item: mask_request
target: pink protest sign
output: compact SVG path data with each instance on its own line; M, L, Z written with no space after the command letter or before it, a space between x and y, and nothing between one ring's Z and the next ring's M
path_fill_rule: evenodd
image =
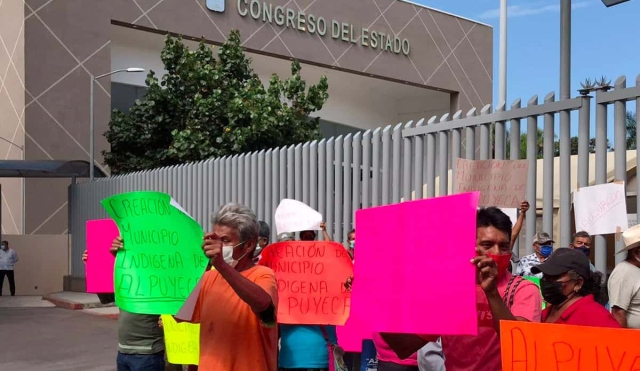
M112 243L115 238L119 236L119 231L113 220L109 219L87 221L86 226L86 245L88 257L86 264L86 280L87 292L94 293L109 293L114 292L114 268L115 258L109 251Z
M337 326L336 331L338 343L346 352L361 352L362 350L363 340L372 338L372 334L371 331L367 331L367 326L363 325L357 315L352 312L344 326Z
M356 315L364 327L361 333L374 332L409 333L447 335L477 335L476 285L475 267L469 262L475 255L476 218L479 196L478 192L455 195L410 202L356 211L358 237L351 307L351 313Z

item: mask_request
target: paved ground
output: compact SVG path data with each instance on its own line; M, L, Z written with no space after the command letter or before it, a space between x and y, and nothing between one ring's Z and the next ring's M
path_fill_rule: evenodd
M90 371L100 371L115 370L115 361L117 349L117 321L90 314L58 308L12 308L0 307L0 370L41 371L69 371L73 370Z

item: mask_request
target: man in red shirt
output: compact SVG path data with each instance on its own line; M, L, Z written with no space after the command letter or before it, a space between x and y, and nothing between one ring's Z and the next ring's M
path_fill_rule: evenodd
M501 320L540 322L541 307L540 293L536 285L519 277L514 276L508 271L511 255L511 239L512 225L509 217L494 206L477 210L477 230L476 249L478 256L471 261L477 268L477 288L478 336L442 336L442 346L445 358L446 371L501 371L500 341L498 336ZM437 340L438 336L428 335L382 334L380 335L400 358L407 358L429 342Z

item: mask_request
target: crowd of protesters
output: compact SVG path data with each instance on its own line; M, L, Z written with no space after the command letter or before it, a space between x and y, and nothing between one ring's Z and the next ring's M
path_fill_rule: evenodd
M586 326L640 329L640 225L623 232L626 260L616 266L608 282L608 287L603 286L603 274L596 271L590 261L591 237L585 232L575 233L570 246L556 248L550 234L543 232L536 233L533 242L533 253L516 260L512 250L530 205L524 201L515 225L505 213L495 207L481 208L477 211L476 230L476 257L470 261L477 273L478 336L458 336L430 334L373 334L373 343L377 351L377 371L464 371L501 370L499 331L501 320L553 323ZM257 264L262 250L270 243L270 229L266 223L258 221L253 211L242 205L230 204L221 208L213 218L212 229L203 242L203 252L209 258L212 268L205 273L191 323L200 323L200 366L183 366L190 370L222 370L245 371L334 370L327 350L338 342L335 326L295 325L277 325L278 294L275 274L270 268ZM118 343L117 366L118 371L165 370L165 352L163 334L158 315L135 314L120 310L118 325ZM345 247L353 260L356 253L356 234L354 229L348 234ZM317 240L316 231L301 231L297 237L304 241ZM598 302L602 291L608 289L610 311ZM113 242L111 252L115 255L127 244L119 238ZM295 240L294 233L281 233L277 241ZM345 277L345 285L349 290L355 277ZM323 222L321 229L325 240L331 240ZM524 277L539 277L540 287Z

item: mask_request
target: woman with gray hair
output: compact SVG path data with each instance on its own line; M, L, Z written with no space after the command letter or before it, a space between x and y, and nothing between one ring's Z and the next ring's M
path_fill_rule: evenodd
M277 371L277 334L276 319L278 298L275 274L270 268L255 264L252 258L258 242L260 226L254 213L248 207L236 204L227 204L220 209L212 219L213 231L205 235L203 250L214 269L207 271L202 278L200 291L191 322L201 324L199 370Z

